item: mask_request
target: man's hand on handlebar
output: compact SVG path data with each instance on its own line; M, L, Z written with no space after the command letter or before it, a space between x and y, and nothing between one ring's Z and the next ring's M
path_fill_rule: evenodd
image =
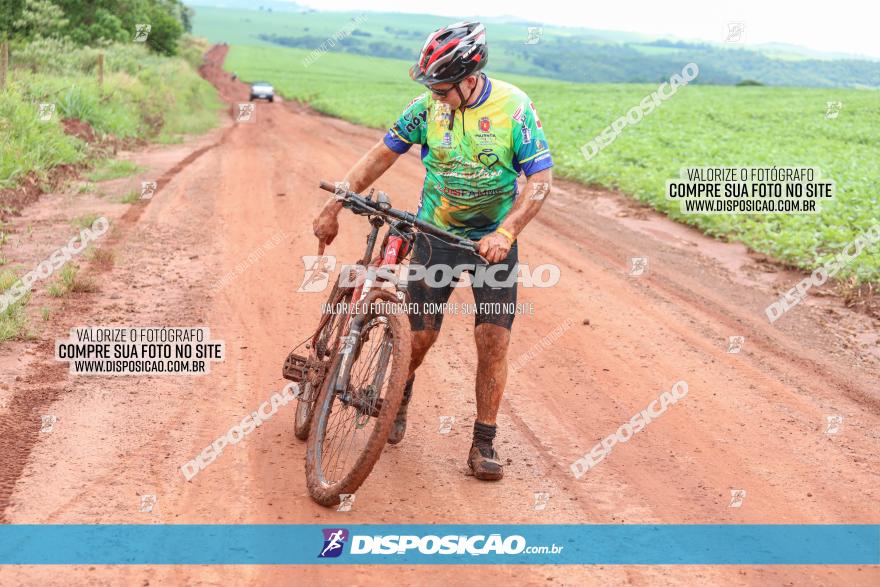
M497 263L506 259L512 246L512 242L505 236L498 232L492 232L479 240L478 245L478 253L485 258L490 263Z
M350 208L355 214L381 217L388 221L400 221L430 236L444 240L466 250L473 251L486 262L494 263L505 260L512 246L512 239L505 236L500 232L495 232L485 237L477 243L444 230L418 219L413 214L392 208L386 197L385 201L372 201L350 191L347 183L341 181L334 184L321 180L320 185L321 189L334 193L334 198L327 203L313 223L314 234L319 240L319 255L323 254L324 247L332 242L339 230L337 216L342 207Z

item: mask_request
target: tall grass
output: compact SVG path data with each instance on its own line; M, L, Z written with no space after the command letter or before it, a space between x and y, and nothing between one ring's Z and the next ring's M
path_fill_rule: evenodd
M55 122L40 122L39 117L39 102L35 102L25 94L21 85L13 83L4 91L0 92L0 155L0 189L14 187L29 171L43 174L56 165L78 163L85 157L84 143L64 134L60 125Z
M0 343L10 339L19 338L27 331L27 316L25 311L25 307L31 295L28 293L21 299L10 305L0 313ZM19 276L11 269L0 269L0 294L4 293L18 280Z
M12 48L10 82L0 94L0 189L13 187L26 175L32 172L42 177L53 167L61 164L80 163L87 157L87 150L82 141L64 134L60 119L73 118L87 122L99 138L132 139L151 139L169 143L186 134L201 133L216 125L221 104L213 87L199 76L191 63L202 44L187 39L188 59L163 57L151 53L140 44L115 45L102 48L77 48L60 41L42 40L26 46ZM38 115L41 103L55 104L55 114L49 122L40 122ZM99 88L96 69L99 53L104 53L104 86Z

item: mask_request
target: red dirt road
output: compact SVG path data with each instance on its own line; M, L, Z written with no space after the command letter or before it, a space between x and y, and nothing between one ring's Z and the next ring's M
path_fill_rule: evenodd
M562 280L553 288L520 288L520 301L535 308L514 322L511 361L534 349L536 356L511 375L499 419L499 453L509 460L504 481L486 485L465 474L475 408L473 318L447 315L441 337L418 374L406 437L400 445L387 447L349 513L325 509L309 500L304 479L304 445L293 437L293 403L187 483L179 468L285 384L279 375L286 353L313 328L325 295L295 292L303 276L301 256L317 253L310 221L326 199L317 181L338 179L383 133L318 115L296 104L257 104L255 123L228 124L195 144L132 154L163 182L152 201L103 209L115 227L102 246L115 251L116 263L110 271L87 266L101 289L66 299L36 340L0 346L0 455L0 513L6 523L735 523L880 523L880 402L877 324L826 298L810 299L770 326L763 308L798 281L798 275L762 266L739 246L719 243L611 195L559 180L543 210L521 237L521 263L559 265ZM391 577L409 584L588 584L877 585L878 567L492 567L440 567L0 567L0 583L205 584L386 584ZM226 344L228 358L203 377L75 377L53 359L53 343L73 326L206 326ZM578 480L568 467L679 380L687 380L689 394ZM412 152L378 182L398 208L415 209L424 169ZM340 235L327 252L352 263L362 253L367 221L342 212ZM220 78L221 48L209 54L215 65L205 68L230 103L248 100L246 87ZM53 195L28 208L15 226L51 220L50 208L66 201ZM649 275L628 276L627 258L648 256ZM746 337L741 353L727 353L727 339L737 334ZM40 433L40 413L58 416L52 433ZM549 346L540 341L570 318L574 322ZM158 496L152 513L138 511L142 494ZM534 492L550 493L547 509L534 511ZM440 416L455 416L451 434L438 433ZM838 433L826 434L828 415L843 416ZM741 506L730 507L732 489L747 491ZM451 302L472 303L470 290L460 290ZM229 274L225 287L212 285Z

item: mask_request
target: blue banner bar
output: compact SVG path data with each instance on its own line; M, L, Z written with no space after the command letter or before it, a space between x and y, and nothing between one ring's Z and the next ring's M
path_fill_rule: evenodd
M273 525L0 525L0 564L470 564L664 564L757 565L795 564L880 565L880 525L342 525Z

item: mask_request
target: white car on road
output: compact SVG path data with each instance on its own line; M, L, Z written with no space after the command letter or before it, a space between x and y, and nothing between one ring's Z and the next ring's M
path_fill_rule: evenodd
M250 101L257 99L266 99L270 102L274 102L274 89L272 85L267 82L255 82L251 85L250 94Z

